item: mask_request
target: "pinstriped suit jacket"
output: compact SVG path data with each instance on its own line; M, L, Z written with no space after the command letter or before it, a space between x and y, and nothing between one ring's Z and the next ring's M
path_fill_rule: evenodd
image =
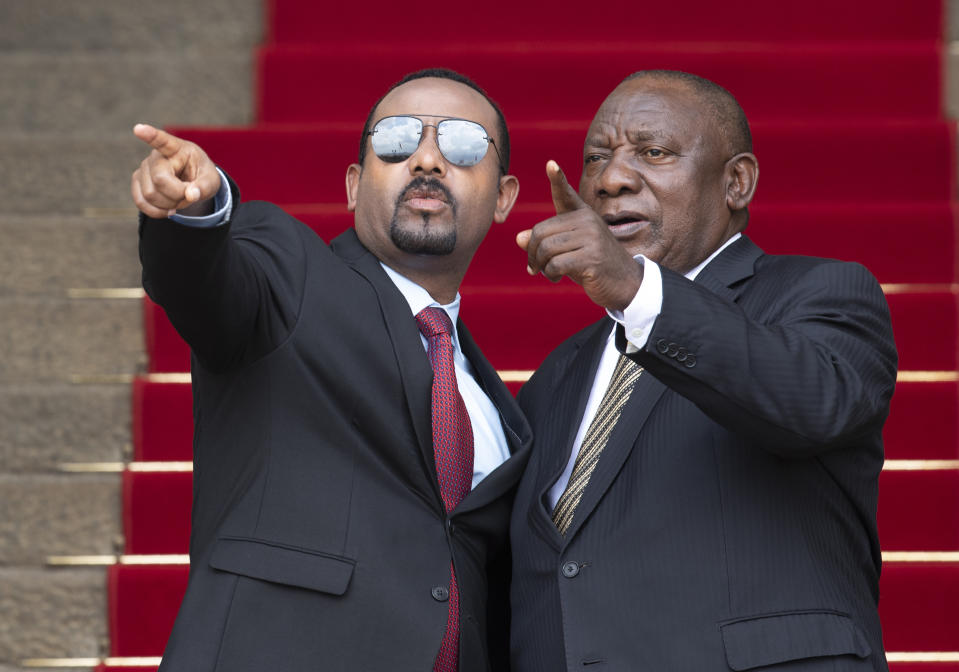
M860 265L816 258L766 255L745 236L712 261L694 282L663 269L663 308L646 347L631 357L646 368L592 476L565 539L550 522L545 495L566 465L611 321L604 320L578 333L551 353L518 397L534 429L535 447L513 510L512 666L514 672L577 670L727 671L760 669L797 671L886 670L877 608L880 553L876 527L877 483L883 460L881 432L895 383L897 359L887 305L877 281ZM626 347L620 326L617 344Z

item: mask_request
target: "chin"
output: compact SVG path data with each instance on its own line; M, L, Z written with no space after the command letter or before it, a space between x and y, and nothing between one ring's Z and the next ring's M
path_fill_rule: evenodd
M452 254L456 247L456 233L454 229L448 232L439 232L422 229L415 231L410 231L397 227L391 227L391 240L398 249L409 254L443 256Z

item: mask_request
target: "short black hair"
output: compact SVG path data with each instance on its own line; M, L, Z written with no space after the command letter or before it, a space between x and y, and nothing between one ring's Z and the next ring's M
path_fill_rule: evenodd
M376 110L385 97L392 91L400 86L412 81L424 78L438 78L445 79L466 85L481 94L495 111L497 118L497 130L499 139L496 144L503 172L508 172L510 157L510 141L508 128L503 113L497 103L477 84L467 76L447 68L429 68L410 73L394 84L378 99L372 107L365 122L360 140L358 164L362 166L364 162L366 152L367 138Z
M686 72L670 70L642 70L625 77L624 82L636 79L647 78L663 81L683 83L693 90L708 107L718 128L725 138L732 156L746 152L752 152L752 137L746 114L737 100L728 90L708 79Z

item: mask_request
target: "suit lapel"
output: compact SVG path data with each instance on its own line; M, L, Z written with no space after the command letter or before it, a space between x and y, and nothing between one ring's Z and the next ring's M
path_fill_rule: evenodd
M367 279L376 293L393 348L407 404L423 463L426 467L430 501L441 502L433 455L431 417L431 390L433 373L417 327L410 310L409 304L382 268L377 258L362 245L356 235L352 227L331 242L332 250L361 275Z
M616 426L611 434L581 499L565 538L568 543L592 512L614 480L632 451L643 427L659 399L666 390L666 386L645 370L637 382L634 390ZM747 279L753 275L756 260L763 254L762 250L744 235L727 248L705 267L697 277L696 281L715 293L732 301L739 297ZM621 349L625 346L624 336L620 327L616 342ZM582 418L582 410L576 417Z
M558 550L564 541L552 521L547 502L547 494L568 463L571 455L572 445L578 431L596 372L613 322L608 319L603 319L588 330L580 347L559 379L551 388L555 392L551 408L544 421L538 423L539 429L535 439L539 461L536 475L535 496L530 504L528 515L530 525Z
M460 319L457 324L458 337L463 353L473 367L477 380L498 411L511 455L505 462L500 465L470 491L455 511L459 514L482 507L503 495L518 482L529 459L532 442L532 432L518 405L496 371L480 351L463 323Z
M580 527L597 505L618 474L624 463L631 453L639 435L651 412L666 389L664 385L646 370L640 376L626 405L603 450L575 511L574 517L565 537L566 542L572 539Z
M732 301L737 300L745 285L743 281L753 276L756 260L765 253L747 237L743 236L727 248L705 267L696 278L696 282L702 285L722 297Z

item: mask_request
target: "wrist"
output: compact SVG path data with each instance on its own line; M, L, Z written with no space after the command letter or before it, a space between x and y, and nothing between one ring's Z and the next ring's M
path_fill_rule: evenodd
M210 198L203 201L199 201L177 211L178 216L179 215L190 217L202 217L210 215L215 212L214 202L215 198Z

